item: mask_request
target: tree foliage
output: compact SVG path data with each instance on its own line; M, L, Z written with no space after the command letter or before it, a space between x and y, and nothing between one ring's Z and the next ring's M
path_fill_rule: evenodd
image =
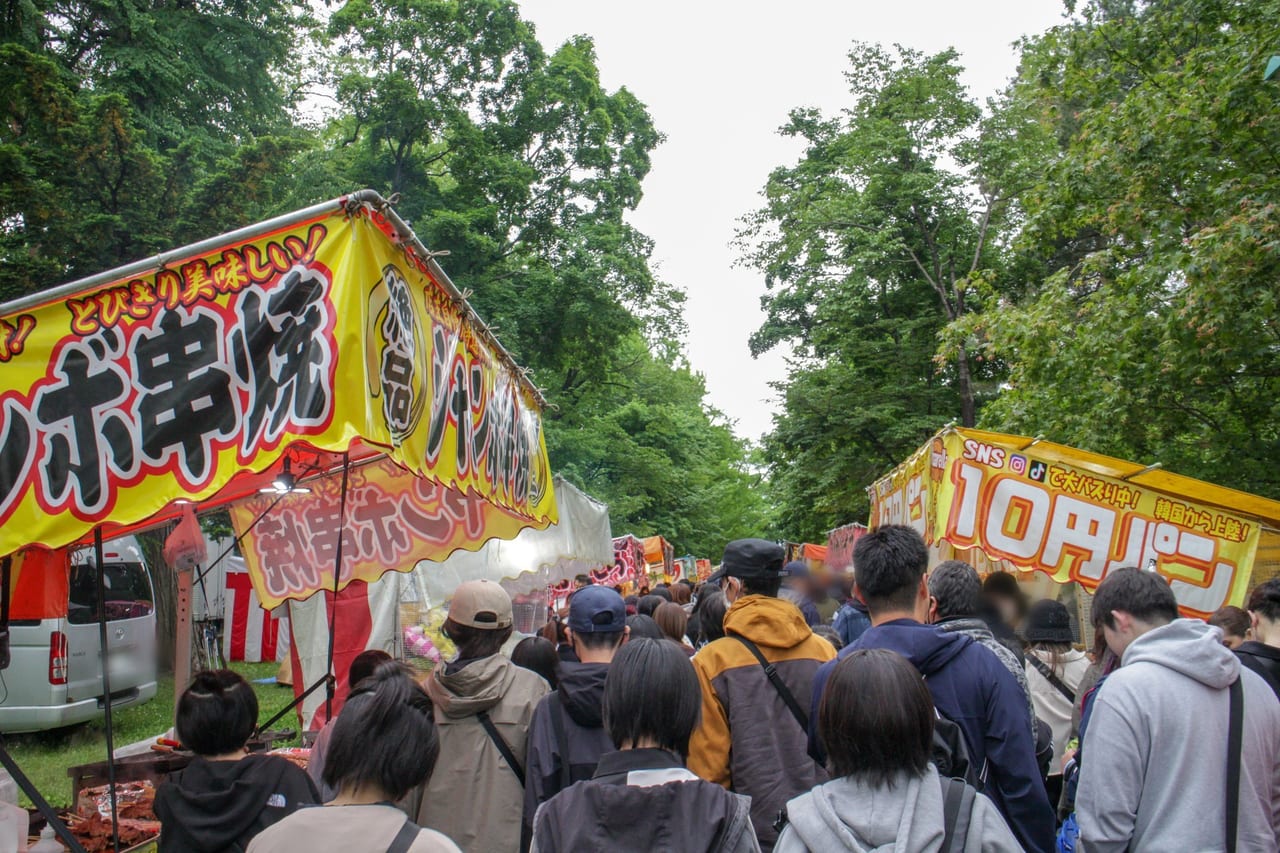
M765 274L770 291L763 301L768 320L750 341L757 354L785 341L795 344L797 357L766 450L782 533L809 539L866 514L865 487L880 473L893 467L943 423L954 420L970 424L991 388L992 370L972 357L966 340L939 356L939 336L943 328L981 305L982 294L1000 285L1004 258L992 238L1009 214L1009 198L989 177L1002 162L1004 139L999 126L984 127L982 111L962 87L956 54L952 50L929 56L908 49L858 45L849 56L852 106L834 118L809 109L794 110L782 133L803 139L807 146L799 164L774 170L764 191L765 206L748 218L740 238L747 262Z
M1277 326L1280 151L1280 89L1262 78L1280 28L1280 6L1216 0L1095 0L1068 3L1065 23L1023 42L1018 77L981 109L959 88L955 55L859 48L853 55L852 105L836 118L798 109L784 130L809 144L798 164L775 171L765 189L765 207L748 220L746 260L769 276L768 321L752 340L757 352L784 341L796 342L798 358L782 390L784 407L766 444L781 533L803 537L866 512L861 489L901 461L930 431L952 420L1033 435L1165 467L1248 491L1280 496L1280 476L1271 464L1280 448L1280 331ZM965 403L964 364L970 365L974 406Z
M0 31L0 299L29 292L366 186L399 199L397 208L432 249L449 253L443 264L521 364L530 368L552 404L545 421L553 465L611 504L617 529L667 535L680 551L714 556L730 536L755 532L762 518L760 488L746 469L746 448L703 402L705 387L679 357L684 294L650 269L651 241L625 220L639 201L652 150L662 140L643 104L624 87L610 92L600 82L593 44L580 36L549 52L510 0L350 0L316 22L311 4L280 0L118 0L8 0ZM331 93L333 105L321 119L299 106L304 93Z
M1280 448L1280 333L1277 325L1280 219L1275 203L1280 184L1280 92L1261 73L1280 29L1280 7L1209 0L1143 3L1106 1L1082 4L1075 19L1025 45L1022 74L1012 90L1011 107L1029 118L1027 133L1056 140L1055 151L1040 163L1044 177L1026 197L1027 221L1017 236L1019 253L1037 256L1045 271L1027 297L968 320L968 330L983 336L988 353L1011 364L1007 389L983 414L990 426L1050 435L1059 440L1271 496L1280 496L1280 476L1271 464Z

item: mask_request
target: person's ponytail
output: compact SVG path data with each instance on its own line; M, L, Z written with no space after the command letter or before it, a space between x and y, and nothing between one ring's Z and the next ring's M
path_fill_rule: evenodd
M407 667L395 661L388 661L379 665L348 698L335 724L325 761L324 782L334 789L376 786L392 800L398 800L430 776L439 752L438 738L434 724L432 703L421 687L413 680Z

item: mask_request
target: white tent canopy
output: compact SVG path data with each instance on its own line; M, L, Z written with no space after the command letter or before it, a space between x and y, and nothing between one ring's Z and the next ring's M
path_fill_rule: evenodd
M442 562L421 561L417 564L403 584L402 603L417 605L422 612L440 607L448 601L459 584L469 580L486 579L501 582L516 601L516 630L528 633L545 623L545 596L540 595L548 586L612 563L614 558L608 508L558 476L554 483L559 522L543 530L525 529L512 540L492 540L475 552L458 551ZM522 612L524 605L541 606L541 612Z

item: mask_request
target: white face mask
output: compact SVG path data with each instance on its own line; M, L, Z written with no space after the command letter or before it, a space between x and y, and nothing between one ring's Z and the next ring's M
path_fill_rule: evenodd
M727 577L721 583L721 589L728 604L732 604L741 596L741 580L733 577Z

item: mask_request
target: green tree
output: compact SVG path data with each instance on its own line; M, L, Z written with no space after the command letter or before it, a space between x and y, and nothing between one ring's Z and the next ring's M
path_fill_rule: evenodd
M572 406L547 413L548 446L553 468L608 504L615 536L630 532L639 536L662 535L671 541L678 554L718 557L731 539L761 535L765 527L765 499L760 476L749 469L746 446L736 438L720 414L704 406L705 388L702 378L681 362L655 356L642 338L633 335L620 346L618 370L605 382L587 385Z
M312 5L288 0L236 0L227 4L163 0L11 0L0 9L0 299L39 289L366 186L398 198L397 208L432 249L449 253L442 263L552 400L545 421L554 464L613 505L617 529L663 533L683 550L714 556L725 539L760 531L760 486L745 464L745 451L718 414L704 406L705 387L680 359L683 293L652 274L650 240L627 223L660 137L644 105L624 87L611 92L601 85L593 43L576 37L549 53L509 0L352 0L335 8L322 29L311 17ZM336 95L336 108L313 125L294 114L299 94L314 81Z
M780 388L784 405L764 446L777 501L779 532L808 539L866 514L865 486L893 467L942 424L954 420L971 425L1000 371L971 353L968 338L954 338L939 356L941 330L993 297L1003 284L1004 259L995 238L1013 209L995 176L1003 171L1009 130L997 122L985 124L982 110L963 88L954 50L928 56L909 49L859 45L850 53L852 105L835 118L810 110L795 110L782 133L803 139L807 147L798 164L774 170L764 191L765 206L747 219L741 237L746 262L764 273L770 293L763 299L768 319L750 341L756 354L786 341L795 344L796 358L788 380Z
M989 310L958 323L955 333L985 340L985 353L1010 364L1006 389L983 413L984 425L1037 434L1126 458L1160 463L1180 472L1273 496L1280 495L1280 475L1271 464L1280 449L1280 331L1277 327L1280 219L1274 200L1280 188L1280 92L1258 74L1280 31L1280 6L1181 0L1145 3L1107 1L1081 4L1073 20L1027 43L1008 105L1028 120L1021 125L1033 138L1054 140L1049 151L1033 145L1043 177L1023 198L1026 218L1015 246L1041 272L1024 298L988 305Z
M278 0L239 0L233 3L178 3L129 0L114 3L17 1L5 4L0 26L0 224L0 297L11 297L102 270L255 218L268 176L288 173L287 163L303 142L293 129L291 84L301 68L294 48L309 22L304 5Z

